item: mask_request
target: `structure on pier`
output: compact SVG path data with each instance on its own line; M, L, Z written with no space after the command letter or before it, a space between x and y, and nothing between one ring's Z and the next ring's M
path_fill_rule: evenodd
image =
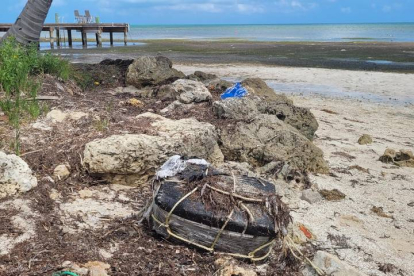
M96 33L96 41L98 46L102 46L102 33L109 33L110 37L110 43L112 47L114 43L113 33L124 33L124 44L127 45L127 36L129 29L129 24L123 23L93 23L77 24L56 23L54 24L45 24L42 31L50 32L50 42L51 48L54 48L55 40L58 47L60 47L62 40L61 35L61 31L67 31L68 35L68 41L69 47L72 47L73 45L72 31L77 31L81 33L82 41L82 45L87 48L87 33ZM7 32L13 24L0 24L0 32Z

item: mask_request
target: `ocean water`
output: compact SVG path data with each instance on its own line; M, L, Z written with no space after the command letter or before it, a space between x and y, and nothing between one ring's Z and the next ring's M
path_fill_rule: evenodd
M240 39L256 41L304 41L327 42L356 41L361 41L414 42L414 23L396 23L390 24L383 23L379 24L314 24L292 25L188 25L146 26L132 25L130 29L129 37L133 39L180 39L203 40L236 39Z
M390 23L368 24L307 24L285 25L158 25L154 26L140 25L131 25L128 37L131 40L162 39L214 40L233 39L256 41L273 41L296 42L300 41L311 42L338 42L361 41L396 42L414 42L414 22L412 23ZM67 33L61 30L63 48L67 48ZM88 47L96 47L94 40L94 34L88 34L89 40ZM114 38L123 41L123 34L118 34L114 33ZM49 43L41 43L41 49L49 49ZM80 33L74 31L73 38L81 39ZM40 35L45 39L49 38L49 32L44 32ZM74 48L82 48L81 42L74 42ZM109 39L109 34L102 34L103 39ZM114 46L121 46L124 44L117 41ZM104 42L104 47L110 47L109 42ZM134 42L135 46L140 43Z

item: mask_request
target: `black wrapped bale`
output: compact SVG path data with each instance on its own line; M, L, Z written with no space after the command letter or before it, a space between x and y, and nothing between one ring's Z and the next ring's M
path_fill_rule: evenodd
M152 206L151 221L155 232L166 238L172 238L195 246L211 252L220 252L227 253L236 257L244 258L256 261L265 259L275 244L280 243L287 232L286 228L291 220L287 206L281 202L280 198L275 193L275 187L272 183L255 178L224 173L207 166L187 163L185 169L173 176L159 181L156 190Z

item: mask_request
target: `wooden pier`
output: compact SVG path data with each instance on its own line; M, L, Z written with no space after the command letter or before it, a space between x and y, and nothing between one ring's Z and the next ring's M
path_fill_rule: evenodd
M61 31L67 31L68 35L68 43L71 48L73 45L72 31L76 31L81 33L82 43L83 47L87 47L87 33L95 33L97 46L102 46L102 33L109 33L110 39L110 45L113 46L114 42L113 33L124 33L124 44L127 45L127 36L129 29L129 24L123 23L94 23L76 24L56 23L54 24L45 24L42 31L49 32L50 36L50 42L51 48L54 48L55 40L57 47L61 47L62 39ZM7 32L12 25L13 24L0 24L0 32Z

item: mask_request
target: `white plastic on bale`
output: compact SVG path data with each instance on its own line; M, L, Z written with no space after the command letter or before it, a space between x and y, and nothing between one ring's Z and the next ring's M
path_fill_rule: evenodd
M177 155L171 157L162 165L160 169L156 174L157 179L166 179L164 178L172 177L185 170L187 166L187 164L192 164L210 166L210 163L203 159L195 159L183 160L181 156Z

